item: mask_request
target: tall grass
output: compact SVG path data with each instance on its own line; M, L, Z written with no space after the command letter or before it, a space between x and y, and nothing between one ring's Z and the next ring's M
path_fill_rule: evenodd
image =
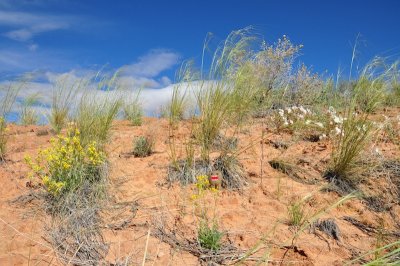
M201 149L201 156L204 161L209 161L209 156L211 149L213 143L223 127L228 125L236 127L240 126L244 119L254 108L255 101L259 88L255 83L251 83L252 72L250 67L253 53L251 49L251 43L256 38L249 34L249 29L242 29L244 30L233 31L222 44L216 50L213 56L211 66L208 75L208 80L201 82L199 90L195 94L196 102L199 113L199 122L195 130Z
M20 123L23 125L34 125L38 123L39 121L39 115L34 108L34 105L38 103L39 99L39 94L33 94L24 99L24 100L21 107L20 119Z
M47 118L51 127L55 133L59 133L66 125L68 121L70 113L71 107L75 104L77 94L81 88L86 86L87 80L82 78L76 81L72 80L65 76L58 79L54 85L52 93L52 103L50 111Z
M3 161L6 153L6 148L8 136L7 133L7 119L6 115L10 112L16 100L18 94L21 89L25 85L26 81L22 80L21 81L11 82L0 87L0 97L1 95L0 104L0 161Z
M125 119L129 120L132 125L134 126L138 126L142 125L143 115L143 109L140 102L140 96L141 90L138 90L131 95L130 94L123 104L123 111Z
M96 75L87 85L82 91L74 120L75 120L76 126L79 130L82 144L84 146L94 141L101 146L107 141L110 135L110 131L113 121L116 117L123 103L122 96L123 96L118 89L116 80L117 78L117 73L111 77Z
M388 69L384 67L384 71L378 72L382 63L377 59L375 59L364 68L359 78L355 81L351 88L351 92L350 97L347 102L347 107L344 113L344 120L338 136L334 142L332 157L331 167L328 172L331 178L341 178L350 181L356 181L351 179L356 169L356 164L371 139L374 135L374 129L373 124L369 118L371 112L375 111L384 100L384 95L387 82L390 78Z

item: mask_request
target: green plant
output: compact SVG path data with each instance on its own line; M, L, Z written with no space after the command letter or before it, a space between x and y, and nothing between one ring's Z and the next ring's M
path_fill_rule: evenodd
M82 78L76 81L69 79L68 76L62 76L55 82L53 86L52 97L52 103L51 107L50 112L47 116L49 123L51 127L55 133L59 133L66 125L68 121L68 118L71 107L75 101L78 93L82 87L85 87L88 81Z
M87 87L82 90L82 95L77 108L76 114L74 119L78 130L79 128L82 145L85 146L95 140L100 147L105 144L109 137L113 120L115 119L122 105L122 94L120 94L116 87L116 74L110 78L106 77L102 77L98 80L99 76L97 76L92 80L96 89L89 87L90 83L87 83Z
M142 125L143 110L139 100L140 94L140 90L136 92L129 98L124 102L123 109L125 119L129 120L133 126L138 126Z
M20 123L23 125L34 125L38 123L39 121L39 117L36 111L33 107L34 105L38 103L39 98L39 94L33 94L26 98L22 104L20 118Z
M347 102L347 107L344 112L343 118L343 122L340 129L340 133L334 141L331 164L326 176L331 180L335 180L342 179L354 183L354 172L357 170L356 163L364 150L375 133L373 123L369 120L370 112L374 111L381 104L384 99L383 95L383 91L390 72L385 67L383 72L375 74L380 63L380 59L375 59L372 63L368 64L364 69L360 77L352 88L350 99ZM361 112L357 112L358 108Z
M83 147L80 140L80 132L77 130L73 131L71 129L66 137L59 136L55 139L52 139L50 147L39 151L37 158L34 160L28 156L25 157L25 160L32 170L29 176L32 180L35 176L43 183L49 193L56 197L64 193L68 193L80 187L82 183L86 181L93 182L100 179L101 169L105 162L105 155L97 149L97 144L93 142Z
M215 251L219 250L221 248L222 240L223 233L219 231L217 224L215 223L214 222L212 226L209 226L206 220L202 220L198 229L198 240L201 247Z
M301 226L305 221L306 217L304 216L306 216L304 208L304 201L298 201L290 204L288 207L289 225L291 225L297 227Z
M6 116L11 110L16 100L18 93L25 84L25 81L19 81L15 82L11 82L0 87L0 144L0 161L3 161L6 153L6 148L8 136L6 132L7 130L7 121Z
M328 179L346 179L350 182L356 168L356 163L367 145L373 134L373 126L372 122L368 120L368 113L357 114L354 110L354 101L346 111L343 123L340 129L340 134L334 140L334 144L332 153L331 166L327 173Z
M133 144L133 154L138 157L145 157L149 156L153 152L154 144L154 140L152 137L144 136L140 136L136 138L135 137Z

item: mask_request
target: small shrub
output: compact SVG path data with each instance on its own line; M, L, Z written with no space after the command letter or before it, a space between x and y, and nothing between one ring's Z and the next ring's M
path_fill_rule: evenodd
M200 246L203 248L209 249L215 251L219 250L221 246L222 239L223 233L219 231L218 227L215 222L211 227L210 227L206 221L201 221L200 224L198 231L198 238Z
M146 157L150 155L153 151L154 145L154 140L150 137L144 136L140 136L134 139L133 148L133 152L134 156L139 157Z
M101 171L101 167L105 162L105 155L97 149L95 141L83 147L80 140L80 132L77 130L70 132L66 137L60 136L51 140L51 147L39 151L38 156L35 160L27 156L25 160L32 170L28 177L32 178L37 177L43 184L48 192L55 197L68 192L73 191L81 186L85 182L94 182L100 179Z

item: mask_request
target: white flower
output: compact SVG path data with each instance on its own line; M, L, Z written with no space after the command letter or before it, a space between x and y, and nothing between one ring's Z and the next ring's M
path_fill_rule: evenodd
M336 124L340 124L343 123L343 118L339 116L334 116L333 119Z
M283 117L284 115L284 110L280 109L278 109L278 111L279 115Z
M304 115L300 114L299 113L298 118L303 119L304 119Z
M324 127L323 123L319 122L315 122L315 126L316 125L321 128L325 128Z
M289 107L285 110L287 110L288 114L292 113L292 109L293 108Z
M310 120L306 120L305 123L307 125L311 124L312 121Z
M301 105L299 109L303 114L307 114L307 110L302 106Z
M324 134L320 135L322 136L319 136L320 141L321 140L326 138L328 137Z
M334 131L335 129L335 134L338 135L340 135L342 132L340 128L336 127L335 127Z
M293 124L293 121L291 120L289 120L289 124Z

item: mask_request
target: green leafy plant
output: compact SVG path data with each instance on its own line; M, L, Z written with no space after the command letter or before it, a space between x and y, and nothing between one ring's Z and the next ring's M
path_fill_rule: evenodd
M204 220L200 222L200 225L198 229L198 240L201 247L212 250L216 251L220 249L222 244L222 240L223 234L218 228L217 224L215 223L211 226L208 225L207 221Z

